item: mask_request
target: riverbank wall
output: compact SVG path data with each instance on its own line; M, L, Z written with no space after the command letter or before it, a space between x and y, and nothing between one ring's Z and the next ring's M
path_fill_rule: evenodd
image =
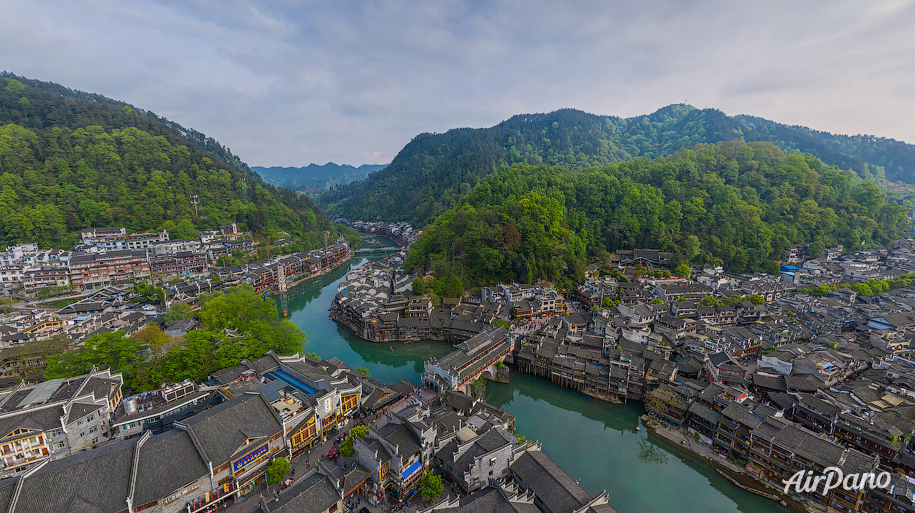
M824 513L823 509L815 507L811 502L798 500L795 496L785 494L782 489L777 488L770 483L761 480L751 474L747 469L724 458L710 446L703 444L683 432L672 430L655 422L647 422L651 433L674 445L674 450L678 449L702 460L713 467L733 484L747 491L771 500L800 513Z

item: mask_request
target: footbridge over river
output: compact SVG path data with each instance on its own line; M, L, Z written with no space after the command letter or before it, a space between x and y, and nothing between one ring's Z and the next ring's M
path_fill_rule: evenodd
M401 250L401 248L392 246L388 246L384 247L377 247L363 248L357 249L352 252L355 254L373 254L389 252L396 252Z

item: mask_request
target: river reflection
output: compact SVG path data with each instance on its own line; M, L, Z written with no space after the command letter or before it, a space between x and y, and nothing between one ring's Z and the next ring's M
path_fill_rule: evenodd
M614 405L556 385L545 379L512 371L509 384L487 383L487 401L516 415L516 433L542 442L544 452L589 491L596 494L605 489L610 493L610 504L621 513L726 512L752 513L789 511L773 502L740 489L721 477L713 468L654 435L649 435L645 428L638 430L640 414L644 413L640 402ZM338 285L349 270L377 257L357 257L328 275L306 282L284 294L276 297L278 308L307 333L309 342L302 352L313 352L324 358L336 357L353 368L361 366L368 368L373 378L390 383L403 379L419 384L424 361L450 353L454 348L445 342L375 343L362 340L345 327L329 320L328 310Z

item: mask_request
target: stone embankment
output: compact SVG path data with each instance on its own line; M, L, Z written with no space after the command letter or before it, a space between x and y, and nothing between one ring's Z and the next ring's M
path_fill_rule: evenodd
M792 496L784 494L782 490L760 480L749 473L747 469L724 458L711 447L696 440L692 437L682 432L669 429L649 419L646 423L653 433L680 447L684 451L688 452L714 466L719 473L735 485L747 491L772 500L782 505L803 513L818 513L822 510L813 506L809 501L801 501ZM643 422L647 417L643 415Z

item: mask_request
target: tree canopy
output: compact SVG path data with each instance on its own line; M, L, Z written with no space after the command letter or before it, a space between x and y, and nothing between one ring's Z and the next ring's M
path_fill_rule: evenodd
M726 142L683 151L671 157L650 160L641 158L611 166L573 172L558 167L521 165L503 166L496 175L489 176L427 228L411 248L405 264L405 270L433 270L437 277L459 276L467 286L504 281L528 283L538 279L581 281L588 256L618 249L653 248L673 253L674 274L688 274L689 266L721 265L732 272L765 271L776 272L786 250L794 243L818 241L825 245L843 244L848 250L884 245L902 235L906 220L904 208L888 200L876 185L805 154L786 155L771 144Z
M501 165L521 164L558 166L574 171L610 165L639 158L651 159L672 155L686 148L726 141L771 142L787 153L802 152L810 154L828 164L855 171L860 177L871 180L889 179L915 183L915 146L890 139L864 135L844 136L815 131L804 127L792 127L749 116L730 117L715 109L698 109L683 104L666 106L651 114L625 119L612 116L598 116L571 109L564 109L545 114L524 114L515 116L493 127L480 129L460 128L437 134L420 134L402 149L387 168L371 174L364 180L333 188L317 199L328 211L356 219L412 222L415 226L425 226L444 213L486 177L498 171Z
M184 338L171 338L157 328L147 327L128 338L121 332L112 332L90 337L81 349L70 350L48 356L45 375L48 379L80 375L89 372L93 365L123 373L126 387L135 391L154 389L163 383L177 382L187 379L202 383L213 372L239 364L242 359L257 359L270 350L282 355L298 353L307 342L303 332L289 320L279 318L273 299L262 299L249 285L239 285L226 291L212 294L200 309L201 328L190 332Z
M351 457L355 454L353 444L353 440L355 436L364 439L368 433L368 427L359 425L353 427L348 435L342 443L341 443L339 448L340 454L343 458L347 458Z
M431 473L428 473L422 477L420 481L420 494L430 503L443 493L444 487L441 476L435 475Z

